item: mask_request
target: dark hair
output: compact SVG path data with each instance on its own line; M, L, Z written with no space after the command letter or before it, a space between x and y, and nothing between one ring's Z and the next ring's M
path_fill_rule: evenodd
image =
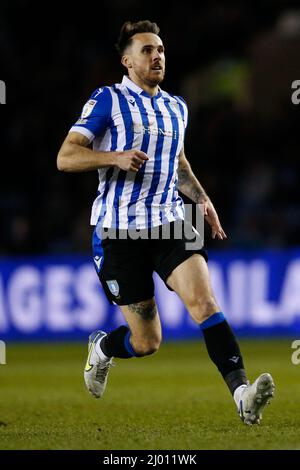
M157 24L148 20L143 20L134 23L130 21L126 21L123 25L121 29L118 41L115 46L120 55L122 55L127 47L131 44L132 40L132 36L138 33L142 33L146 32L151 33L158 35L160 31L160 29Z

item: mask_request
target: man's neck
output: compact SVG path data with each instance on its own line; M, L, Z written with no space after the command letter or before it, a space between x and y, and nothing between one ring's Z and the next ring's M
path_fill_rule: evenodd
M159 87L158 85L152 86L149 85L143 81L139 80L139 78L135 75L133 76L129 74L129 79L134 83L141 88L148 94L153 97L159 93Z

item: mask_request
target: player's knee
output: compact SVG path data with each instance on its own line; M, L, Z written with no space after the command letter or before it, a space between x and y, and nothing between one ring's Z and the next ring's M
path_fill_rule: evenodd
M192 314L198 322L201 323L206 320L212 315L217 312L219 308L213 296L209 296L203 297L195 295L191 300L189 304L189 310L194 313Z
M134 343L134 349L136 353L140 356L145 356L153 354L158 351L158 350L160 346L161 340L158 336L157 338L153 338L150 340L143 340L136 343Z

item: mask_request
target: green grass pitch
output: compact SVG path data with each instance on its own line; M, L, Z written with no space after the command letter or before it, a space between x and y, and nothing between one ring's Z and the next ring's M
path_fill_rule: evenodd
M241 347L250 380L254 380L260 373L270 371L276 382L276 395L271 405L266 407L261 426L246 427L238 418L235 405L215 366L209 360L203 342L165 343L154 356L140 359L116 360L116 367L112 367L105 395L99 401L90 396L84 387L83 372L88 345L75 343L37 344L7 344L7 365L0 365L0 449L146 449L165 450L196 449L300 449L300 366L291 364L291 340L283 339L275 341L240 341Z

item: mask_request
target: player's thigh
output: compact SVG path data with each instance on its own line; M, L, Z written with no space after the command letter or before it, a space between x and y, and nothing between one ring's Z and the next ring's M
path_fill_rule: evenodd
M195 320L201 321L202 320L219 309L212 288L207 263L203 256L199 254L193 254L174 269L167 279L167 283L181 298Z
M124 306L137 303L153 297L154 293L154 285L152 276L151 259L145 247L145 243L140 240L133 240L129 238L123 239L104 238L103 240L94 234L93 242L95 267L100 281L103 287L104 292L109 302L120 306Z
M151 340L156 343L160 343L162 334L161 331L161 324L154 296L151 299L127 305L120 305L120 308L130 328L132 336L136 341L140 341Z

